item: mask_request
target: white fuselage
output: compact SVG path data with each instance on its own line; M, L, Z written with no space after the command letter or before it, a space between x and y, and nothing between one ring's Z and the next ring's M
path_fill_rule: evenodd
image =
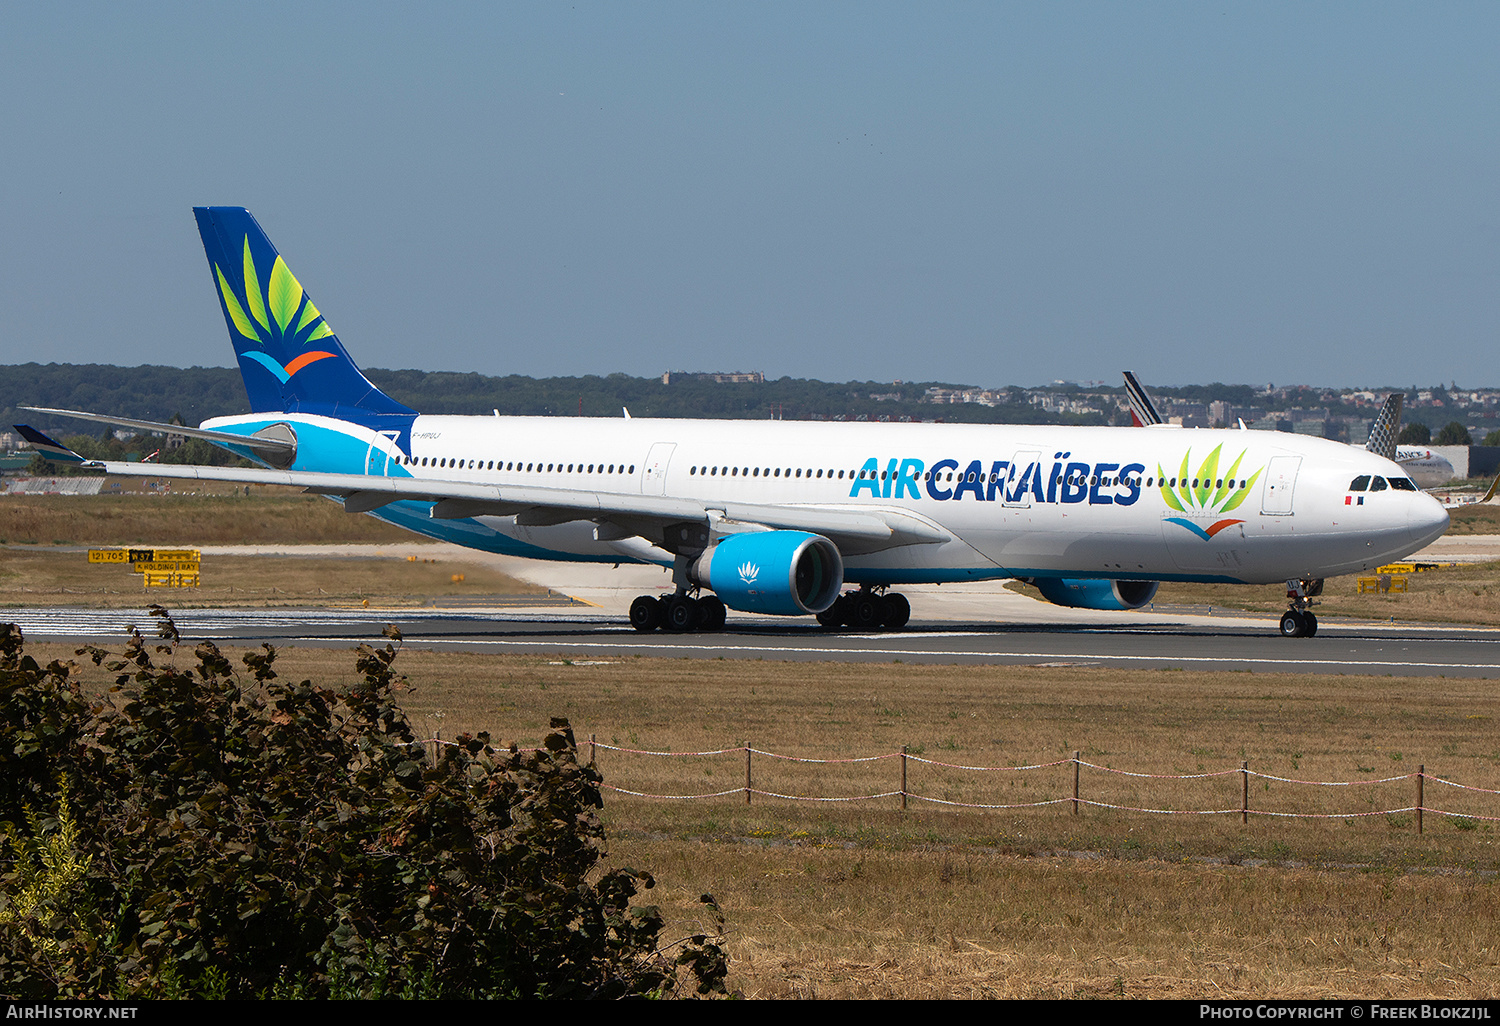
M294 469L617 494L656 495L694 500L732 520L736 503L797 509L892 513L930 526L933 540L843 553L846 579L856 583L899 584L1007 577L1053 576L1145 580L1215 580L1254 583L1316 578L1367 570L1420 549L1444 533L1449 518L1437 501L1412 489L1351 493L1351 482L1362 475L1406 480L1397 463L1337 442L1276 432L1233 430L1146 431L1133 428L575 418L417 416L407 438L328 418L285 414L262 414L213 420L203 426L246 433L280 422L294 425L300 444ZM480 516L460 521L430 519L421 503L400 502L372 514L421 533L470 546L552 559L671 562L672 555L637 538L603 540L595 522L585 519L526 527L513 516Z

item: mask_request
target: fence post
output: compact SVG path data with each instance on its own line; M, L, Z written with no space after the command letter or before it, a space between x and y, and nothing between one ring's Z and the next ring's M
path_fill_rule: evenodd
M747 742L745 748L745 803L747 806L751 804L751 788L752 784L751 765L751 745Z
M596 735L592 732L589 739L590 749L589 767L596 768Z
M1425 764L1420 764L1417 776L1417 790L1416 819L1419 835L1423 833L1423 816Z
M1080 760L1081 752L1075 749L1072 759L1074 767L1072 812L1074 816L1078 815L1079 807L1080 765Z
M1241 771L1242 775L1242 824L1248 824L1248 760L1242 761Z
M901 753L901 808L904 812L907 808L907 784L908 762L908 746L903 743Z

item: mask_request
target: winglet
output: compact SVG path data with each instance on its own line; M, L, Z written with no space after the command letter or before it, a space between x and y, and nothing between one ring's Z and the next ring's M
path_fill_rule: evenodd
M26 441L43 457L51 461L81 464L89 462L83 457L40 431L29 426L30 425L13 425Z
M1133 424L1138 427L1160 425L1164 422L1147 392L1132 372L1125 370L1123 374Z
M1389 395L1380 413L1372 423L1365 448L1372 453L1392 460L1396 458L1397 443L1405 394L1397 392Z

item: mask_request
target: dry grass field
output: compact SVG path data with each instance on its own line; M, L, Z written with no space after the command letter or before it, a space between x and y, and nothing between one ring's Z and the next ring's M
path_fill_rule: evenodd
M347 514L335 503L294 489L253 486L250 494L207 484L202 492L104 494L99 496L0 496L0 607L30 605L138 606L150 600L172 607L307 604L423 605L434 599L508 597L545 594L545 590L471 563L409 562L403 557L339 557L209 556L203 564L200 588L145 590L139 577L122 566L89 564L76 546L153 546L179 548L247 544L395 544L418 540L416 536L365 516ZM52 551L29 546L73 546L76 551Z
M232 544L297 543L383 543L412 540L413 535L367 516L346 514L337 503L293 489L271 486L250 486L250 495L205 483L195 492L101 494L97 496L0 496L0 544L149 545L172 547Z
M691 759L608 750L597 756L608 786L665 795L733 791L728 797L688 801L605 794L613 861L651 869L660 883L649 895L688 933L700 892L713 892L729 918L733 986L759 997L1486 997L1500 988L1496 829L1500 796L1465 796L1430 779L1424 805L1467 813L1463 820L1428 813L1420 836L1411 813L1364 815L1414 804L1415 783L1323 788L1252 777L1252 809L1323 814L1321 819L1159 814L1062 805L984 812L888 797L866 802L805 802L744 795L744 752ZM1352 781L1409 774L1424 762L1429 774L1481 787L1500 788L1500 749L1492 682L1464 680L1110 671L1100 669L760 663L745 661L500 657L408 651L397 664L411 677L404 704L434 737L482 728L526 746L540 741L551 715L569 716L581 738L645 753L740 747L817 759L887 755L905 746L925 759L971 766L1008 766L1065 760L1076 748L1094 765L1160 775L1238 769L1302 780ZM911 763L909 791L960 802L1016 803L1070 796L1072 768L983 773ZM899 760L813 765L754 756L754 788L787 794L842 797L897 790ZM1083 771L1083 798L1123 805L1184 810L1239 808L1239 775L1187 782ZM354 676L349 652L288 648L278 660L284 674L344 682ZM38 659L69 655L63 646L36 645ZM95 687L106 677L90 665L84 671Z
M1407 593L1359 593L1355 576L1328 578L1321 596L1314 600L1314 612L1320 617L1352 617L1367 620L1500 625L1500 563L1451 565L1407 576ZM1285 585L1228 585L1163 582L1157 593L1155 603L1222 607L1278 614L1287 608Z
M205 556L198 588L144 588L141 578L125 564L88 564L86 552L0 548L0 607L70 605L102 607L137 607L154 602L171 608L288 605L347 605L367 603L379 607L420 606L435 600L460 598L478 602L488 598L546 594L546 589L524 583L500 572L471 563L441 562L423 558L411 563L405 556L335 557L274 556Z
M1473 503L1450 509L1450 526L1447 533L1453 535L1488 534L1500 534L1500 504L1486 504Z

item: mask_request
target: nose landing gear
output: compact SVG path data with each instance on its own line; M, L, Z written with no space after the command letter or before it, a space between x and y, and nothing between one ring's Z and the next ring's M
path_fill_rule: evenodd
M1318 627L1317 617L1310 611L1310 599L1321 594L1323 587L1323 579L1289 579L1287 583L1287 596L1292 606L1280 619L1280 632L1285 637L1314 637Z

